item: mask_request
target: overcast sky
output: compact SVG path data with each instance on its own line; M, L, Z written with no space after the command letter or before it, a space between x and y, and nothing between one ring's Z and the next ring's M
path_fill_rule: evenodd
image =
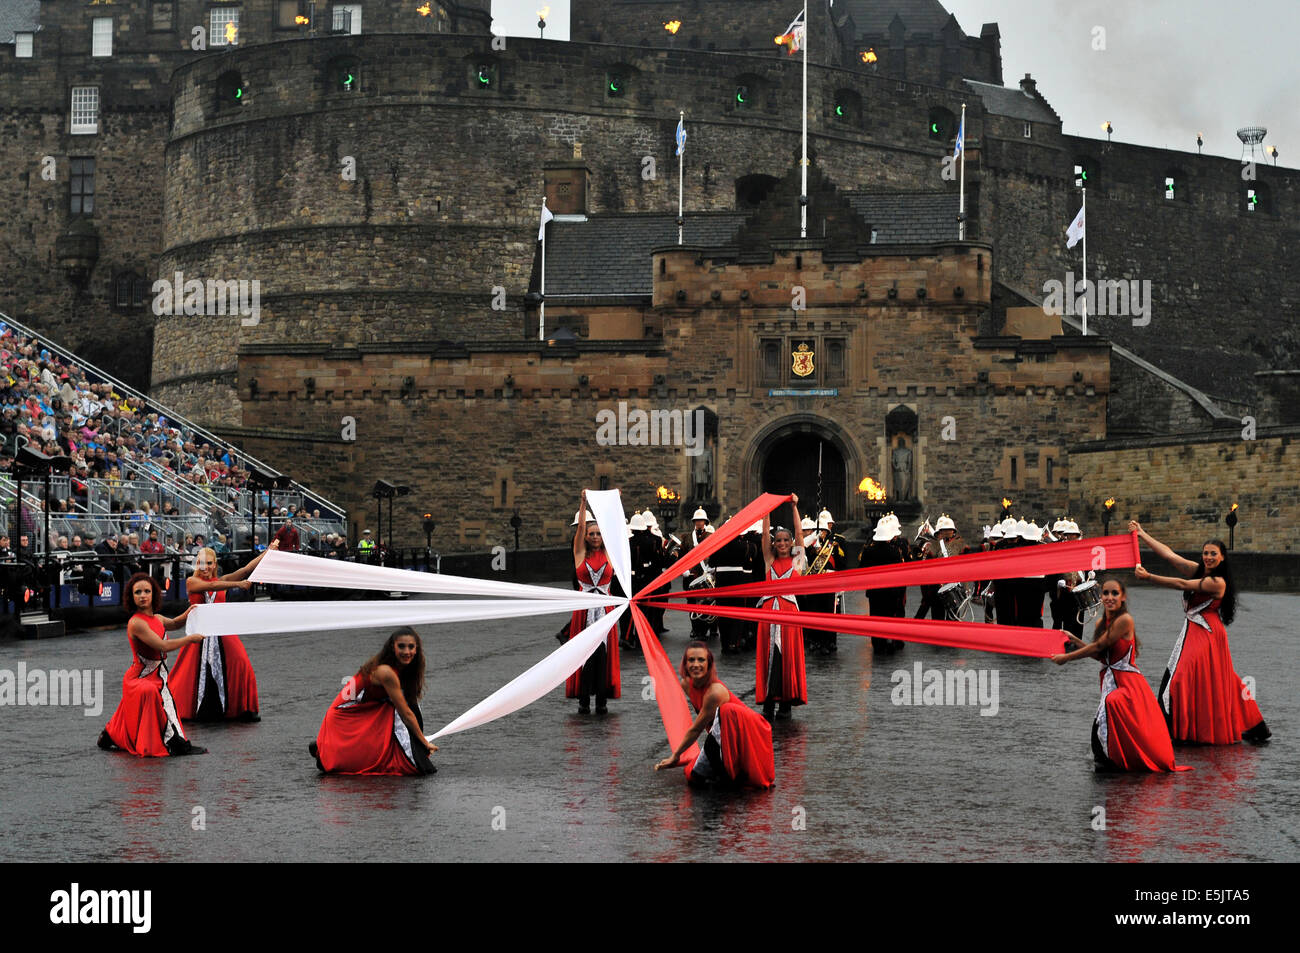
M1036 78L1039 90L1062 118L1065 133L1103 139L1101 123L1111 121L1116 141L1195 152L1197 132L1203 133L1206 153L1238 158L1243 150L1234 130L1247 125L1264 125L1270 130L1264 143L1279 148L1278 165L1300 167L1300 5L1298 0L940 0L968 35L978 35L984 22L1000 24L1005 85L1014 86L1027 71ZM537 37L538 0L494 0L495 31L503 34ZM546 38L568 39L568 0L548 0L550 9ZM1093 50L1094 27L1104 28L1105 50Z

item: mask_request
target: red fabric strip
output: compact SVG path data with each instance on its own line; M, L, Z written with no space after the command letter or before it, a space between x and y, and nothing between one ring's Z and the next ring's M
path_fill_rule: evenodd
M1044 658L1061 652L1065 635L1059 630L989 624L806 612L785 610L780 611L719 605L709 607L710 614L743 620L791 625L861 636L873 636L961 649ZM654 601L640 604L691 612L696 607Z
M977 553L807 576L789 579L666 594L664 598L724 597L729 598L810 594L1020 577L1086 570L1095 567L1100 571L1128 568L1137 564L1138 559L1134 552L1136 533L1017 548L1013 550Z
M669 582L711 555L779 505L791 499L790 495L781 495L764 493L749 504L717 530L704 542L692 549L663 571L661 575L638 592L634 598L640 598Z
M649 673L653 681L655 696L671 750L675 750L694 720L680 685L680 677L637 603L633 602L629 607ZM698 754L698 747L693 744L678 762L692 763Z

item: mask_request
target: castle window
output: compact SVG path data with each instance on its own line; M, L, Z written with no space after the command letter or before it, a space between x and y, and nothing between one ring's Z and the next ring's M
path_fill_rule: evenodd
M221 47L229 45L238 45L239 9L228 7L217 7L209 10L209 30L208 43L209 47Z
M781 361L782 341L775 339L764 339L761 343L760 351L761 361L760 372L763 384L779 384L781 380Z
M827 359L826 368L826 383L842 383L846 378L846 351L845 342L841 339L830 339L825 342Z
M216 105L218 110L234 108L241 106L245 100L245 92L240 74L234 70L221 75L217 80L216 91L217 100Z
M92 57L110 57L112 53L112 45L113 23L112 18L93 18L92 23Z
M150 30L160 32L164 31L169 32L174 30L174 3L170 0L153 0L150 5Z
M608 98L621 98L625 95L627 84L627 79L625 74L618 71L607 73L606 88L606 94Z
M1256 182L1249 182L1243 191L1244 203L1244 212L1251 214L1272 214L1271 196L1267 187L1264 183Z
M356 35L361 33L362 8L360 4L334 4L333 9L333 15L332 28L334 33L350 34Z
M1023 137L1027 139L1032 138L1032 123L1026 121L1023 125Z
M99 88L95 86L74 86L71 90L71 134L98 134L99 97Z
M852 125L858 124L862 114L861 98L854 90L840 89L835 92L830 116L837 122Z
M1178 169L1167 170L1163 180L1164 184L1163 196L1166 201L1185 201L1187 197L1185 173Z
M354 58L348 57L332 59L327 69L328 78L327 87L329 92L347 93L356 92L360 85L360 69L358 61Z
M498 73L497 66L493 63L481 62L472 66L471 71L471 87L485 91L494 89L497 84Z
M33 55L33 34L29 32L15 34L15 58L31 58Z
M302 17L303 22L298 22L301 15L300 0L276 0L276 21L275 26L277 30L293 30L306 25L306 17Z
M770 193L779 181L771 176L760 174L752 174L738 178L735 182L736 204L737 209L752 209L757 207Z
M744 74L736 78L731 104L734 110L753 110L765 107L764 83L761 77L755 74Z
M1010 456L1010 485L1015 488L1018 484L1018 458L1015 456Z
M70 161L70 213L75 216L90 216L94 210L94 181L95 159L89 157L79 158L73 157Z
M956 131L956 122L954 114L949 110L943 107L933 107L929 110L928 129L929 138L934 141L948 143L955 139Z
M114 306L118 311L131 311L138 310L144 307L150 286L147 281L134 272L129 271L117 274L113 280Z
M1055 459L1048 457L1045 464L1046 472L1046 486L1052 486L1054 482Z

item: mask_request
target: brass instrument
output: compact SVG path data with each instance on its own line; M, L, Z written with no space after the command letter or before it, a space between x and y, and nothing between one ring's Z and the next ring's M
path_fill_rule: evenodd
M714 570L702 561L703 573L689 583L687 589L697 591L716 588L716 578ZM693 611L689 613L691 621L706 625L711 625L717 622L717 615L708 615L703 609L707 606L716 605L716 598L708 597L693 603L700 607L700 611Z
M839 534L835 534L830 538L822 543L815 558L809 566L806 575L820 574L827 571L826 567L833 553L834 546L837 541L842 545L846 538Z

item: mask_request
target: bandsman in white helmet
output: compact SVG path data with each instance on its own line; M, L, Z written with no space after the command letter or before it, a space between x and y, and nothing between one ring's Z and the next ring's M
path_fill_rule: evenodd
M700 506L692 514L693 528L685 541L683 557L706 541L711 530L708 513ZM706 559L683 574L685 579L685 588L690 588L692 583L702 579L712 579L716 582L716 575L712 569L713 559ZM691 635L693 639L705 641L719 633L717 618L710 624L695 618L691 619Z
M811 547L806 554L810 569L816 564L824 547L829 547L830 553L822 571L828 573L848 568L848 560L843 545L843 537L834 533L834 518L828 509L823 509L819 514ZM837 635L835 631L806 628L804 632L805 647L821 654L834 653L837 649ZM807 594L802 603L806 611L824 613L838 612L840 593Z
M933 538L925 542L922 548L921 559L929 559L949 557L967 552L968 548L958 533L954 521L945 512L934 525ZM933 619L942 620L949 616L939 598L940 584L922 586L922 599L915 618L920 619L925 617L928 612Z
M862 568L897 564L911 559L910 548L902 533L900 522L894 514L890 513L881 517L876 524L871 540L862 548L857 563ZM896 618L905 618L906 586L866 590L869 615ZM873 651L895 651L904 645L903 641L872 636Z

